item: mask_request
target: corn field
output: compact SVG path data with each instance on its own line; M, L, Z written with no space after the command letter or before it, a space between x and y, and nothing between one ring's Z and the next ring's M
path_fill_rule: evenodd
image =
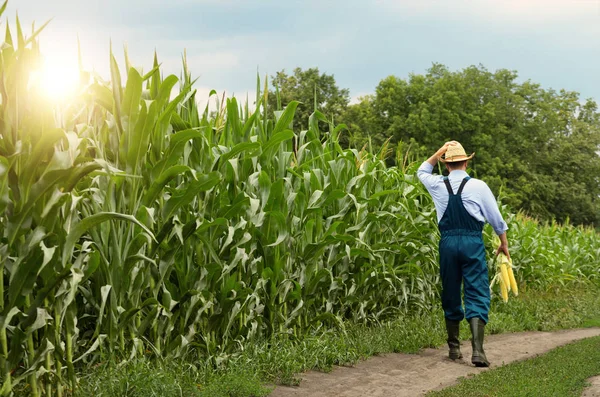
M257 95L251 107L234 99L220 100L216 112L198 108L194 82L184 58L182 78L162 75L156 55L152 69L145 73L129 64L126 53L124 69L110 53L110 81L82 71L79 93L71 102L57 107L28 84L28 75L39 63L38 29L26 36L17 19L15 38L8 27L1 51L0 112L0 349L1 395L10 395L16 386L26 384L33 396L68 396L77 384L77 366L89 366L111 357L123 360L144 355L174 358L193 352L217 363L253 340L277 334L299 335L320 327L342 327L345 321L376 323L410 311L428 311L438 300L437 228L432 202L414 175L418 164L400 157L400 167L385 167L386 148L380 153L339 147L338 138L346 130L315 110L305 131L291 130L297 103L293 101L270 118L267 106L268 84L257 79ZM600 240L594 230L553 225L541 226L523 216L511 216L509 222L517 280L530 285L587 280L597 281Z

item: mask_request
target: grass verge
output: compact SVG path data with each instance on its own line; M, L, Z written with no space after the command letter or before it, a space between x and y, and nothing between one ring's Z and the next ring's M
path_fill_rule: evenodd
M215 371L208 365L204 364L198 365L180 360L152 360L138 359L120 365L108 364L97 367L95 371L87 373L81 380L78 396L113 397L121 396L134 397L157 397L180 396L215 397L232 397L265 396L270 393L270 389L264 386L256 373L251 373L248 369L238 368L227 371Z
M471 378L462 380L458 385L439 391L427 393L427 397L487 397L502 396L525 397L579 397L587 384L587 379L600 373L600 337L593 337L560 347L548 353L528 360L512 363L493 370L486 371Z
M270 389L264 384L282 384L293 385L298 383L302 372L312 369L328 371L335 365L350 365L371 356L392 352L413 353L424 347L435 347L445 344L445 333L441 308L435 307L428 313L408 316L372 326L347 324L344 329L324 329L295 340L289 335L278 335L270 340L251 344L243 351L211 358L189 356L178 360L158 360L140 359L117 366L110 360L93 368L88 368L81 372L81 383L77 396L188 396L243 397L268 395ZM512 297L507 304L493 300L487 332L496 333L538 330L549 331L559 329L598 325L600 317L600 290L587 284L579 287L552 289L543 292L535 291L526 291L516 298ZM463 321L462 338L467 340L470 336L467 323Z

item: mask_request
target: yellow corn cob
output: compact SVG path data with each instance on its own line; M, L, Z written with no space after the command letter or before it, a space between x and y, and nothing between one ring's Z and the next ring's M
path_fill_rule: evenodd
M512 264L510 264L506 267L508 268L508 275L510 282L511 289L515 296L518 296L518 288L514 275L512 268Z
M499 280L501 295L504 302L505 303L509 302L508 301L508 291L507 286L501 276Z
M510 292L510 286L511 286L507 268L507 266L506 262L502 262L500 265L501 276L501 280L506 288L508 293L509 290Z
M499 271L502 277L507 285L508 291L512 291L516 297L518 295L518 287L516 281L514 277L514 273L512 269L512 260L507 257L504 253L499 253ZM506 278L504 278L504 269L506 269Z
M502 298L505 303L508 301L508 293L512 290L515 296L519 295L518 294L518 287L514 275L512 267L512 261L505 254L501 252L498 256L496 261L497 265L497 275L496 277L499 281L500 286L500 290Z

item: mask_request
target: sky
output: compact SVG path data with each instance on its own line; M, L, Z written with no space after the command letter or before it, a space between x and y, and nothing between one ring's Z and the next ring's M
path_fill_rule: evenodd
M600 0L266 0L11 0L2 19L13 25L17 12L23 25L40 24L52 19L40 37L41 49L45 56L66 64L77 65L77 36L81 43L84 66L108 78L110 42L123 66L123 46L127 47L132 64L146 71L151 70L153 53L155 49L166 73L180 75L182 52L186 51L189 65L201 97L206 96L211 89L244 98L255 96L257 71L263 77L284 69L289 73L296 67L318 67L321 72L334 75L339 87L348 88L353 99L373 92L380 81L391 74L405 79L412 73L425 73L433 63L441 63L454 70L480 64L492 71L503 68L517 71L521 81L530 80L548 88L578 91L582 98L600 99Z

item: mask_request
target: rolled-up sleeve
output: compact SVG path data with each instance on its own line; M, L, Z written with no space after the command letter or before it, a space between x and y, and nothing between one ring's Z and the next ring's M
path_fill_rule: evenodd
M481 199L481 209L482 213L486 220L492 227L497 235L501 235L509 229L501 214L499 210L497 202L492 192L486 184L480 191Z
M433 175L432 173L434 166L429 163L425 160L419 168L417 172L417 175L419 179L427 189L428 191L432 191L431 190L437 181L438 177Z

